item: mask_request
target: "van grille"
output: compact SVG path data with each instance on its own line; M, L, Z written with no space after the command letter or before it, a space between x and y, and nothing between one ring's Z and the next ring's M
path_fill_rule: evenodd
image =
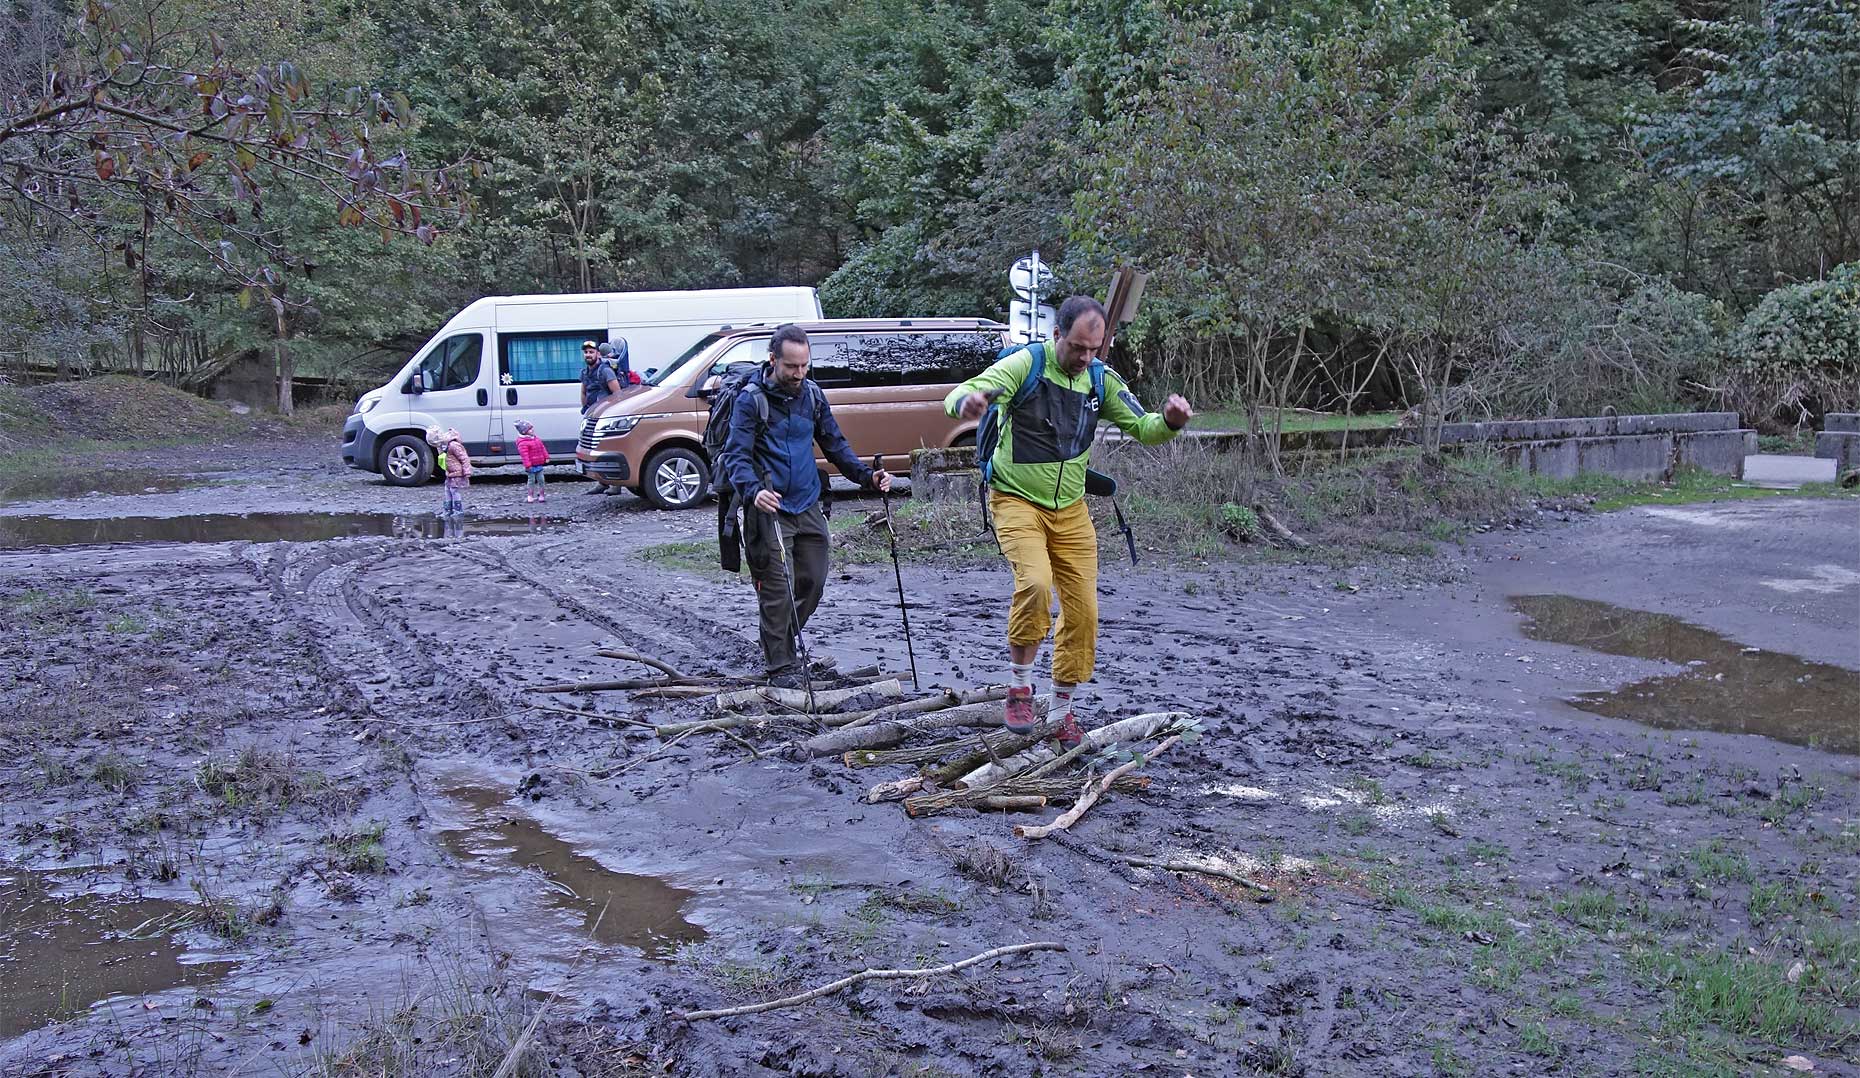
M584 421L578 443L581 449L591 451L595 450L598 440L595 434L596 421L591 418Z

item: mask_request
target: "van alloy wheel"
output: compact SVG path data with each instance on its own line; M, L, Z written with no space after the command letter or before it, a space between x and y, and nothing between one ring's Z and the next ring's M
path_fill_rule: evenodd
M654 473L654 483L662 498L668 503L681 505L695 500L701 490L702 478L695 462L681 455L672 455L660 462Z
M421 461L417 450L407 445L398 445L391 448L384 457L384 468L392 478L404 482L410 482L419 473Z

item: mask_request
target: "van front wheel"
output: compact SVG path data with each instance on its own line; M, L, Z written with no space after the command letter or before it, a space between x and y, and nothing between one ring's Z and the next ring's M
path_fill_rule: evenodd
M703 457L694 450L681 447L670 447L654 453L645 463L641 489L647 500L657 508L671 510L688 508L699 503L710 488L710 469Z
M388 439L379 450L380 471L390 485L411 487L423 485L432 477L434 464L433 457L424 439L403 433Z

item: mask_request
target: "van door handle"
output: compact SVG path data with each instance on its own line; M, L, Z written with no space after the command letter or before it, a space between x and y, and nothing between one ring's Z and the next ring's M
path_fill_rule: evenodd
M476 391L476 401L479 406L486 406L488 403L488 393L486 389L481 388Z
M518 402L518 392L513 388L506 389L506 401L508 405L516 405Z

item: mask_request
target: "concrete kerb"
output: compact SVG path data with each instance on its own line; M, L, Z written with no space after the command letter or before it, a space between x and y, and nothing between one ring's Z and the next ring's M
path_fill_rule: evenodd
M1741 477L1743 458L1758 451L1757 432L1740 427L1736 412L1711 412L1445 424L1442 429L1442 448L1462 451L1483 446L1498 452L1509 466L1561 479L1594 472L1632 480L1670 479L1678 467L1695 467L1714 474ZM974 447L920 450L912 454L913 494L933 500L973 500L977 495L979 478ZM1417 428L1376 428L1363 430L1289 432L1280 445L1285 452L1321 452L1418 444L1422 433ZM1182 436L1225 453L1256 449L1254 436L1242 431L1189 431ZM1860 434L1856 434L1843 459L1844 470L1860 451ZM1103 436L1108 444L1125 440L1121 432Z

